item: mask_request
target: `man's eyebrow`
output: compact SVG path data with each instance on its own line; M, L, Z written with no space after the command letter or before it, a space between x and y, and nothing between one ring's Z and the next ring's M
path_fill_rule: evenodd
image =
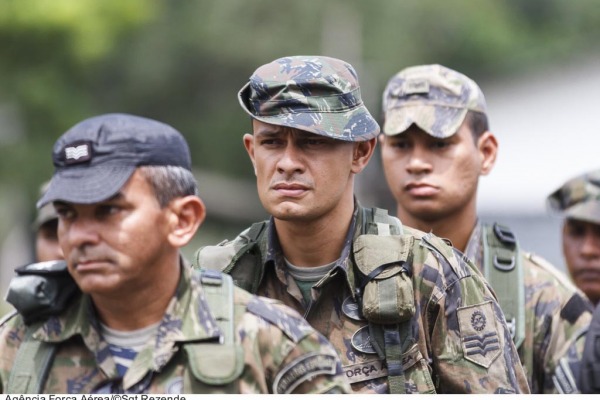
M278 136L282 133L274 131L273 131L259 131L254 133L255 136L264 137L273 137Z

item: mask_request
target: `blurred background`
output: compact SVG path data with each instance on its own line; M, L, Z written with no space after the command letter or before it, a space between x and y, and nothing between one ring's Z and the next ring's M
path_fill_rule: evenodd
M167 1L137 0L5 0L0 3L0 286L2 294L14 268L33 260L31 224L40 184L52 176L51 147L59 136L78 121L105 112L127 112L164 121L180 130L190 143L201 195L208 207L208 218L193 243L183 250L189 258L198 246L231 238L251 222L267 217L257 198L252 168L242 145L242 134L250 130L250 121L237 104L236 93L258 66L285 55L320 54L341 58L353 64L359 74L364 101L375 117L381 116L380 97L388 78L406 66L424 63L440 63L464 73L478 82L487 97L491 127L500 141L500 156L491 175L482 179L479 202L481 219L501 221L514 229L525 248L543 255L564 270L559 244L560 218L550 216L545 207L544 198L569 177L600 166L598 154L600 115L598 111L600 87L600 8L595 0L565 1L560 0L450 1L424 0L338 0L316 1L237 0ZM358 182L358 199L364 204L396 209L385 185L377 154Z

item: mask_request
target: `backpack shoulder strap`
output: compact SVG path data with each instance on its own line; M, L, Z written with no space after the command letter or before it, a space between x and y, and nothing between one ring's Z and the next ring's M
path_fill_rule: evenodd
M384 236L393 235L399 235L403 234L403 227L401 222L398 218L389 215L387 210L374 207L372 208L362 208L362 215L363 227L362 225L363 234L376 234Z
M25 336L23 341L17 352L9 378L6 390L6 393L37 394L42 393L46 381L58 346L54 343L40 341L33 338L33 333L39 328L39 324L27 326Z
M232 241L227 241L215 246L206 246L199 249L194 256L193 263L193 267L202 270L219 270L232 276L234 284L252 293L256 293L262 279L262 268L261 264L262 260L260 246L257 245L262 235L266 232L266 227L269 221L263 221L254 224Z
M388 372L388 381L390 393L395 394L406 394L404 369L402 362L402 355L410 343L410 318L406 318L399 322L386 324L369 321L369 328L374 347L385 356ZM403 235L403 228L399 219L389 215L386 209L372 208L362 208L362 234L382 236ZM397 293L392 294L388 291L377 291L380 295L379 305L397 304L396 299ZM369 281L382 273L388 266L382 265L366 277ZM362 294L359 298L360 306L364 311L363 297ZM392 279L388 282L393 286L398 284ZM392 291L401 291L400 287L394 287ZM390 302L388 297L393 297L394 301ZM402 313L398 308L397 313Z
M188 359L192 373L197 380L207 385L225 385L230 384L241 375L244 366L243 357L243 350L240 346L235 344L235 318L234 285L231 277L218 271L210 270L202 270L197 277L210 310L223 334L222 339L219 343L211 342L190 342L183 345ZM193 381L191 391L195 388ZM195 389L202 390L200 386ZM219 364L219 368L214 367Z
M491 226L485 224L483 235L483 266L484 275L496 293L500 307L505 315L507 324L511 332L517 350L523 342L525 337L525 305L524 282L522 260L522 255L515 235L508 227L495 223Z

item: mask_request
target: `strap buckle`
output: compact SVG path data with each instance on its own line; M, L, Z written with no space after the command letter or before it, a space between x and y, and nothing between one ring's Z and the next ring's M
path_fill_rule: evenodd
M511 256L510 260L503 259L499 259L497 254L495 254L493 258L493 263L494 267L501 271L508 272L514 269L516 265L515 255Z
M517 242L516 237L512 231L506 227L502 226L497 223L494 223L493 229L496 236L502 243L515 246Z

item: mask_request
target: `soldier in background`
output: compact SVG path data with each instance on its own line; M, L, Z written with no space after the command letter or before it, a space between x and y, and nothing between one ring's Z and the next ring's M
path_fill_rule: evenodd
M47 190L38 203L39 208L53 202L59 216L58 237L67 262L36 264L19 270L8 296L20 313L0 324L0 390L5 393L340 393L349 391L335 349L296 313L272 300L258 298L234 287L229 277L213 271L204 273L193 272L183 260L179 250L190 241L204 219L205 213L191 169L191 158L187 143L178 131L160 122L124 114L107 114L82 121L61 136L55 144L53 154L55 172ZM57 310L53 299L42 298L39 304L35 303L57 279L62 279L57 295L65 304ZM44 280L31 299L29 289L31 279ZM43 304L50 304L50 315L42 315ZM74 292L67 300L62 293Z
M568 181L548 197L548 203L551 209L562 214L564 218L562 230L562 241L563 253L567 268L573 281L588 297L594 304L598 304L600 300L600 169L573 178Z
M372 156L380 129L362 102L357 74L351 65L341 60L319 56L296 56L281 58L259 67L239 93L240 106L252 119L252 134L245 134L243 140L257 176L258 196L272 219L253 225L232 241L200 249L193 263L202 268L217 268L231 274L237 284L255 293L280 300L304 315L308 322L331 341L338 350L347 376L355 392L374 393L475 393L528 392L524 374L500 309L486 283L479 274L439 238L405 227L385 210L362 207L354 197L354 179L366 166Z
M550 209L564 217L562 229L562 243L564 259L572 280L588 297L596 306L593 319L588 330L582 330L578 342L571 346L567 354L556 369L556 376L566 383L564 393L600 393L600 333L600 260L600 170L595 170L570 179L548 196L547 201ZM582 361L577 355L583 350Z
M485 99L478 85L463 74L439 65L423 65L404 69L391 78L383 94L384 123L383 134L380 138L383 166L388 185L396 200L398 217L407 224L448 239L478 266L495 291L512 332L532 393L557 393L556 383L552 378L557 363L580 329L588 325L591 317L589 301L554 267L540 257L522 250L510 229L497 223L488 226L481 223L477 218L476 200L479 177L488 174L494 167L498 146L496 137L489 131Z
M58 216L52 204L49 203L37 210L36 218L33 224L35 239L35 257L37 262L64 259L59 243L57 231L58 227ZM44 194L47 188L49 182L45 182L40 189L40 197Z

